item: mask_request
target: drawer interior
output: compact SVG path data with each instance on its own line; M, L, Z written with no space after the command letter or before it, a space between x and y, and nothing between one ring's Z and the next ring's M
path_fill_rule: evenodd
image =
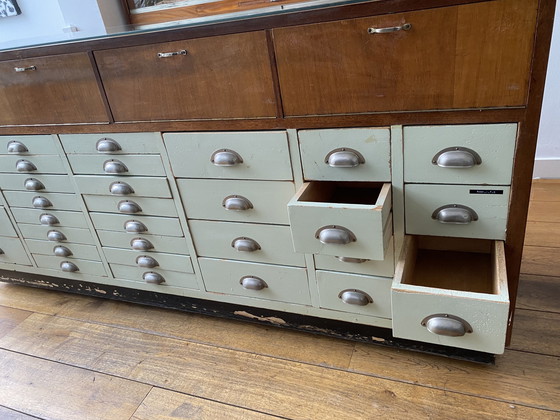
M388 184L363 182L310 182L308 186L305 190L298 198L297 202L314 202L342 204L361 205L374 205L378 202L380 198L386 195L385 189Z

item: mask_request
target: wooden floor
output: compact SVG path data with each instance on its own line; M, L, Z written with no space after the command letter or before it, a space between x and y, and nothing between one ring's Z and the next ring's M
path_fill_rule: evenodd
M512 346L497 361L495 366L486 366L272 328L55 292L0 284L0 419L154 419L186 418L191 419L262 419L269 418L314 419L560 419L560 182L540 181L534 185L517 313Z

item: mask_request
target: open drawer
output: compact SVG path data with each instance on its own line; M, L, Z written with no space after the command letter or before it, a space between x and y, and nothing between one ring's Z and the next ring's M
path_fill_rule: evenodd
M391 292L392 300L393 334L397 337L492 353L503 353L508 319L509 301L503 242L499 241L435 237L406 236L401 256L398 262Z
M391 211L391 183L345 182L311 182L305 184L288 203L288 211L295 252L377 260L383 260L392 234Z

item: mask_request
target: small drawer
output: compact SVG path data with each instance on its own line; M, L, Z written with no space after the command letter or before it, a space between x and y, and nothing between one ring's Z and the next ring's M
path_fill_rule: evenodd
M33 257L38 267L41 268L51 269L78 277L83 274L107 277L107 275L104 267L102 263L98 261L92 261L76 259L72 259L61 257L41 255L35 255L34 253Z
M27 173L32 174L36 173L51 174L67 174L67 171L62 162L61 158L57 155L34 155L24 156L0 155L0 172L5 173Z
M300 266L305 267L305 259L303 255L295 253L293 250L289 226L270 225L192 220L189 224L191 234L195 243L198 256L268 263L274 264Z
M509 185L511 181L513 158L517 134L517 124L494 124L490 125L441 126L421 126L404 128L404 165L405 182L464 184L490 184Z
M53 244L58 243L76 243L94 245L95 243L92 233L89 229L74 228L70 227L46 226L40 225L18 224L24 238L29 239L50 240Z
M31 266L32 264L19 238L0 237L0 263L9 264L15 264L22 265Z
M395 268L394 249L394 242L392 237L387 247L385 260L370 260L366 259L345 257L341 256L339 257L328 255L314 255L315 264L316 270L322 270L378 276L387 277L393 277Z
M163 235L164 236L176 236L180 237L184 236L178 218L170 218L119 214L103 213L89 213L92 219L96 229L122 232Z
M28 224L39 224L47 226L62 226L88 229L88 226L84 215L82 212L68 211L35 209L19 208L13 213L18 225L19 223Z
M3 190L27 191L44 192L72 193L76 192L68 175L52 175L30 174L3 174L1 177L1 186Z
M4 207L0 205L0 236L15 237L19 237Z
M288 209L294 248L296 252L340 256L378 260L384 260L388 243L392 235L391 216L391 184L359 183L311 182L304 185L288 204Z
M177 212L174 201L171 199L136 197L100 196L92 195L84 195L83 197L90 212L104 212L119 213L133 215L150 215L168 217L177 217Z
M126 249L112 248L105 247L103 250L108 262L114 264L124 265L148 269L155 268L184 273L194 273L194 271L191 259L188 255L181 255L166 253L160 253L154 252L144 253Z
M131 280L137 282L149 284L162 287L162 291L167 286L171 286L192 289L198 289L198 285L196 275L192 274L187 274L183 272L178 272L167 270L157 269L159 268L150 269L114 264L109 264L115 278L120 279Z
M289 223L286 207L287 203L295 193L295 188L293 182L261 181L204 180L196 179L181 179L177 181L183 203L188 217L192 219L202 219L262 223L285 224Z
M407 184L405 188L405 202L406 230L407 234L414 234L492 239L505 239L508 211L510 188L501 186L451 185L425 185Z
M15 191L5 191L4 195L11 208L12 207L20 207L42 209L47 211L54 210L61 210L82 211L80 200L76 194L39 192Z
M99 261L100 259L99 253L96 246L76 243L68 243L60 244L51 242L53 241L35 240L27 239L26 243L29 249L32 254L40 254L50 256L62 256L71 259L79 259Z
M68 155L68 159L72 168L73 174L79 174L137 176L166 176L165 171L160 155L133 155L109 156L101 154L95 155Z
M284 267L272 265L202 258L198 258L207 291L245 297L307 305L311 305L308 285L307 270L303 268Z
M397 337L492 353L503 353L508 319L509 301L503 242L481 240L406 236L402 253L397 264L396 273L392 288L393 334Z
M59 153L56 146L55 136L51 135L17 135L15 136L0 136L0 154L20 155L35 154L53 154L57 155Z
M109 247L129 249L134 249L140 252L158 252L180 254L185 255L189 255L187 244L185 238L161 236L159 235L143 235L106 231L97 231L101 244L105 247Z
M320 305L322 308L386 318L391 318L391 285L392 279L388 278L338 273L326 271L317 271L316 273L320 299Z
M239 132L217 133L164 133L164 140L169 156L175 177L196 178L287 180L293 179L286 132Z
M305 130L298 133L304 176L305 180L350 181L366 181L387 182L391 181L390 154L390 132L388 128L354 128L348 129Z
M60 139L67 154L156 154L160 153L159 145L161 142L161 135L158 133L106 133L104 134L65 134L59 135Z
M123 177L103 176L75 176L74 178L81 193L92 195L107 195L127 197L134 197L138 196L145 197L171 198L172 195L166 178L160 177L136 177L123 179Z

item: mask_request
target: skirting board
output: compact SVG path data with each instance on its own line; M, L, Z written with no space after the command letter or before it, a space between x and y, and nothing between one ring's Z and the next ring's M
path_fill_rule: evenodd
M535 161L533 176L534 179L540 178L547 179L560 179L560 158L536 158Z

